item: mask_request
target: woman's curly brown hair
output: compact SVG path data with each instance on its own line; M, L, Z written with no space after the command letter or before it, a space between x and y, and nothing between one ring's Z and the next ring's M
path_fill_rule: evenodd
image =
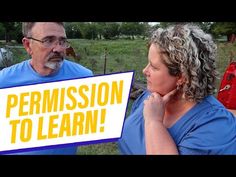
M154 43L160 47L162 55L165 56L163 59L164 64L168 67L170 74L174 76L182 75L186 78L186 82L180 87L186 100L200 102L205 96L213 94L216 90L216 80L218 77L218 73L216 69L217 46L213 39L211 35L204 32L201 28L196 25L192 24L176 24L178 25L171 26L164 29L160 28L153 32L150 40L149 45Z

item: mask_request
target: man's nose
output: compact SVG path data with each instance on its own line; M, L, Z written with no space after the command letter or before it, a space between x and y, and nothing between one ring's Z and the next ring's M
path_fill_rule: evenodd
M55 43L53 49L53 51L61 52L65 52L66 48L61 45L59 41L58 41L56 42Z

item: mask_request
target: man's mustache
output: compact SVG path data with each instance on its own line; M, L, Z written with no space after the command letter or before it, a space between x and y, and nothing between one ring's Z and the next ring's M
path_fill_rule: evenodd
M48 60L55 58L61 58L63 61L63 59L65 55L64 54L56 53L52 53L48 56Z

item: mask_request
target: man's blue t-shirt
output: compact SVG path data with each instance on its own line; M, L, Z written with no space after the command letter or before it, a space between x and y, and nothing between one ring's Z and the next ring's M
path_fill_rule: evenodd
M174 140L176 144L180 154L187 155L213 155L236 154L236 119L233 114L226 109L214 96L208 96L196 105L189 111L178 120L172 127L168 128L170 134ZM132 154L140 154L138 155L146 154L145 143L144 125L143 110L143 102L147 97L150 93L145 90L133 104L130 115L125 121L123 129L122 136L118 142L118 146L121 154L131 155Z
M42 76L39 74L32 68L30 64L30 60L27 60L20 63L4 69L0 71L0 88L12 87L17 86L27 85L57 81L69 79L74 79L84 77L93 76L92 71L84 67L79 64L66 60L64 60L60 69L56 72L48 76Z
M37 73L31 66L30 64L30 60L27 60L20 63L4 69L0 71L0 89L4 88L27 85L42 83L57 81L70 79L74 79L84 77L88 77L93 75L92 71L86 68L79 64L66 60L64 60L62 64L60 69L56 72L48 76L42 76ZM27 155L25 154L34 155L51 155L55 154L62 155L76 154L77 148L77 146L68 146L70 147L56 148L49 148L45 150L41 150L33 151L18 153L16 154L20 154Z

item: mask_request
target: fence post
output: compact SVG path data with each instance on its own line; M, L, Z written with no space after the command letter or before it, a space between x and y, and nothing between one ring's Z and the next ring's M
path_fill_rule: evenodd
M106 68L107 56L106 58L107 52L107 48L105 48L104 61L104 74L106 74Z

